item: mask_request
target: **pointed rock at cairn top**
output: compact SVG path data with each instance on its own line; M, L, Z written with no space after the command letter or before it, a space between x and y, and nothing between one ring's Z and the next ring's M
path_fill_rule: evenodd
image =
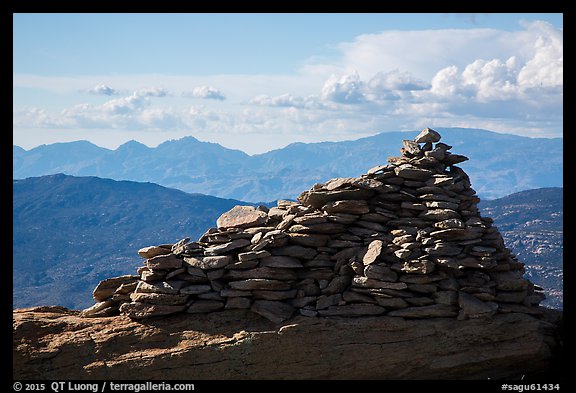
M429 128L425 128L419 135L414 138L414 142L419 143L425 143L429 142L433 143L438 142L440 141L441 137L439 133Z

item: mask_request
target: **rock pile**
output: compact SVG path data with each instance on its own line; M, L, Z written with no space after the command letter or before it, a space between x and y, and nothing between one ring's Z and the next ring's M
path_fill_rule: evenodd
M105 316L119 313L138 319L182 312L207 313L228 309L249 309L276 323L286 320L297 314L313 317L384 315L409 318L452 317L460 319L485 317L512 312L539 314L538 304L543 298L542 290L523 277L524 267L505 246L500 234L490 218L481 217L477 205L479 201L465 172L455 164L468 160L465 156L450 153L451 146L441 142L438 132L427 128L413 140L404 140L400 157L388 158L389 164L373 168L359 178L336 178L314 186L300 195L297 202L281 200L273 208L237 206L217 219L217 228L211 228L195 243L186 238L177 243L142 248L137 252L146 260L135 276L123 276L102 281L94 291L95 305L83 311L83 316Z

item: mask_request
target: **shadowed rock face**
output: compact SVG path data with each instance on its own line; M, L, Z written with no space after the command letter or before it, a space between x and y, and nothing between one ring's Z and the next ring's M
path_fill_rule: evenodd
M149 380L176 379L196 380L207 379L511 379L530 378L550 371L554 353L558 348L555 335L558 311L543 309L543 319L521 313L496 314L493 318L458 320L452 318L408 319L386 316L351 318L310 318L299 316L287 322L275 324L248 310L229 310L207 314L182 313L140 321L123 316L96 318L82 318L77 313L57 306L15 310L13 316L13 378L17 380L28 379L123 379Z
M273 209L237 206L220 217L215 228L211 228L196 242L186 238L176 244L145 247L138 252L146 260L135 276L118 277L101 282L93 293L97 304L81 313L87 318L123 314L136 320L182 312L201 314L228 309L248 309L278 324L300 315L308 317L350 317L384 315L407 318L491 318L498 314L513 313L542 314L537 306L543 297L541 290L524 278L524 267L505 246L500 234L490 218L481 217L477 205L479 201L465 172L454 164L466 161L466 157L448 152L452 147L440 141L440 133L425 128L413 141L404 141L400 157L389 157L389 164L372 168L358 178L337 178L315 186L299 195L298 202L280 201Z

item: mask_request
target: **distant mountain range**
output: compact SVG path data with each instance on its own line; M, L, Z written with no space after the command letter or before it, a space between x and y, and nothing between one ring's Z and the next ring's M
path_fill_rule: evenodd
M185 237L196 239L215 223L220 214L239 204L247 204L241 201L187 193L153 184L111 180L94 177L76 177L59 174L13 181L13 307L24 307L38 305L62 305L76 310L92 305L91 292L100 280L118 275L131 274L144 262L136 253L140 247L162 243L171 243ZM529 265L528 273L535 282L545 287L549 297L545 304L562 308L562 188L551 188L521 192L496 200L482 202L483 215L492 217L504 236L507 244Z
M164 142L154 149L134 141L128 142L114 150L105 149L85 141L43 145L27 151L17 146L13 146L13 179L61 173L77 176L95 176L120 180L151 182L180 190L254 202L271 201L280 198L294 198L317 182L322 182L335 177L350 177L357 176L372 167L386 162L387 157L400 155L398 149L403 139L412 139L418 132L387 132L353 141L292 144L284 148L252 156L237 150L228 149L214 143L201 142L192 137ZM476 129L456 128L437 129L442 135L442 141L453 146L452 152L468 156L471 160L460 165L471 177L473 187L481 197L491 199L527 189L562 186L563 156L563 138L529 138Z

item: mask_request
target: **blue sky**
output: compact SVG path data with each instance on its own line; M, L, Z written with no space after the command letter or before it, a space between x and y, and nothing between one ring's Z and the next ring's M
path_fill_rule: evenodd
M562 137L563 107L563 14L508 14L14 14L13 142L27 149L41 144L84 139L112 149L129 140L137 140L151 146L188 135L254 154L296 142L354 139L384 131L415 130L425 127L476 127L528 136Z

